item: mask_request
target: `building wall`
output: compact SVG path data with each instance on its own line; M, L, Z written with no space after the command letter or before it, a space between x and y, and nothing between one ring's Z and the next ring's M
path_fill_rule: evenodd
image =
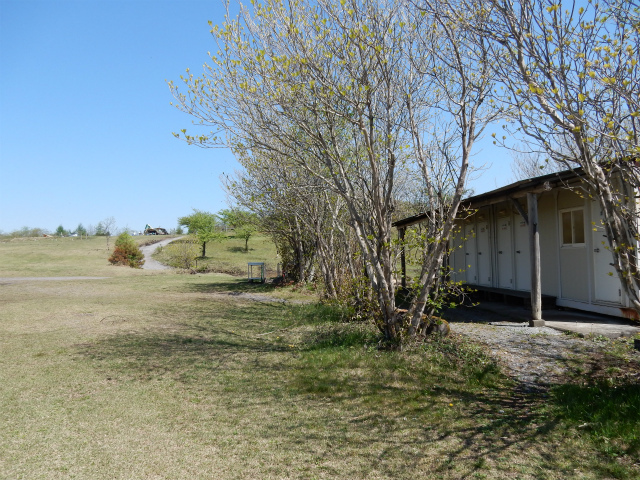
M538 230L540 234L541 270L542 293L556 297L561 305L616 315L620 306L629 303L622 295L619 301L601 302L595 293L597 269L594 260L594 235L591 226L594 208L591 201L581 197L578 190L574 191L558 188L538 195ZM454 278L473 285L524 291L530 291L530 267L528 227L511 200L482 207L472 216L461 222L460 233L453 242L460 247L453 251L450 262L456 271ZM567 243L565 219L571 219L572 240ZM601 290L619 292L601 281L597 284ZM528 211L525 197L517 200L524 212ZM617 278L607 277L607 281L618 282Z

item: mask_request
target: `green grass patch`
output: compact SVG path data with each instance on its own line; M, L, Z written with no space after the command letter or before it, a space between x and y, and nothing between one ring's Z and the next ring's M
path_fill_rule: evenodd
M262 235L256 235L249 240L249 250L245 252L245 242L243 238L235 237L231 231L223 242L208 242L206 248L206 258L199 257L195 266L195 270L203 272L216 272L239 276L247 276L247 262L265 262L269 276L275 276L277 269L278 258L274 244L269 237ZM168 264L172 263L166 249L161 249L154 256L158 261Z
M615 385L603 382L589 385L561 385L552 389L552 413L569 425L580 431L582 435L590 438L604 454L614 459L623 457L640 458L640 390L640 386L636 383L626 383Z
M121 273L106 280L6 283L0 286L0 443L0 478L217 478L401 479L418 478L565 479L633 478L638 472L630 421L637 422L637 396L612 390L527 395L500 372L490 355L469 339L453 336L409 346L402 351L378 350L379 333L368 323L344 323L344 312L334 306L294 303L302 294L221 274L195 275L150 272L103 266ZM67 251L53 243L41 250L45 271L93 276L106 260L106 251L93 257L91 240ZM20 250L8 243L0 245L0 256L9 251L26 259L31 248L27 243ZM618 425L595 436L579 422ZM616 456L603 449L604 436L616 447ZM573 411L576 395L585 410ZM21 270L14 259L9 273Z

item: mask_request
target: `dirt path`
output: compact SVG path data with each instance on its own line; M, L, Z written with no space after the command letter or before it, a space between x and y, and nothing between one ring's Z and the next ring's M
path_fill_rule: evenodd
M140 249L144 255L145 259L145 262L142 267L143 269L152 270L168 270L172 268L159 262L152 258L152 254L161 246L169 245L167 244L184 237L177 237L160 241L156 243L149 245L141 247Z
M110 278L108 277L77 276L69 276L65 277L61 276L55 277L0 277L0 284L8 284L20 282L39 281L59 281L82 280L98 280Z

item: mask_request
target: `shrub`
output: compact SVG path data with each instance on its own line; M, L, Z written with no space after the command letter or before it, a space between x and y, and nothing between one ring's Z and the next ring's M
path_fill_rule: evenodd
M123 233L116 238L115 248L109 260L110 263L116 265L127 265L133 268L141 268L144 263L144 256L140 249L131 236L127 233Z

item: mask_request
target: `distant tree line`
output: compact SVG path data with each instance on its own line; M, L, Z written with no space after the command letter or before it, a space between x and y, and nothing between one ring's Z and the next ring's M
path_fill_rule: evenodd
M114 217L108 217L94 225L91 224L86 227L81 222L73 229L67 229L61 224L54 231L42 228L25 226L19 229L10 232L4 235L15 237L39 237L46 235L64 237L74 235L81 237L88 236L110 236L116 233L121 233L121 231L116 232L116 223ZM129 230L125 228L124 231Z

